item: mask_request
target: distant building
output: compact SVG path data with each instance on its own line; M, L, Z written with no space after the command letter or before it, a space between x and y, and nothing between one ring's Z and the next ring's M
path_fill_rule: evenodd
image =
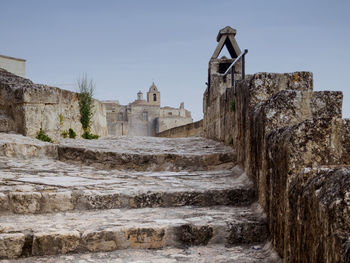
M26 73L26 60L17 58L10 57L8 56L0 55L0 68L2 68L16 75L21 77L25 77Z
M147 93L147 100L143 100L143 94L140 90L137 94L137 100L127 105L120 105L118 101L103 101L102 103L105 105L107 117L108 134L112 136L130 135L133 136L154 136L159 132L172 128L194 122L190 112L184 108L184 103L182 102L179 108L165 107L160 107L160 93L153 82Z

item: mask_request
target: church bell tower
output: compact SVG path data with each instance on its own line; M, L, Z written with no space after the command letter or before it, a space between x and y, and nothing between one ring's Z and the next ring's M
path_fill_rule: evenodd
M147 100L149 104L154 105L160 106L160 93L157 88L154 82L153 82L147 93Z

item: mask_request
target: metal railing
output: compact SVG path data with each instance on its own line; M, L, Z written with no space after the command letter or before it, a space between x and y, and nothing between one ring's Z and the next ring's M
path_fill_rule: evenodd
M218 75L225 76L231 71L231 81L233 88L235 85L234 70L234 66L242 57L242 80L245 79L245 56L248 52L248 49L245 49L243 53L242 53L232 62L228 68L224 73Z

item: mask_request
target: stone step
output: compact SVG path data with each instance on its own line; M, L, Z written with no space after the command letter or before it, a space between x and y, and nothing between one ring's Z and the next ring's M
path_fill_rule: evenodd
M96 167L103 169L116 169L144 171L147 170L159 171L166 170L171 171L221 169L232 166L236 159L234 151L231 147L225 146L218 142L202 138L175 138L171 139L167 138L147 137L120 137L116 138L92 140L76 139L63 139L59 142L55 143L48 143L35 139L15 134L0 133L0 156L16 157L23 158L44 157L59 159L62 161L83 164Z
M220 165L231 165L235 160L235 154L233 149L218 142L202 138L175 138L139 137L120 137L103 140L85 140L79 139L72 140L66 139L61 141L58 150L59 159L63 161L77 162L101 168L114 169L151 170L156 171L167 170L178 171L186 169L199 170L215 169Z
M3 263L30 263L34 262L38 263L59 262L72 262L87 263L89 262L102 263L172 263L230 263L234 262L241 263L280 263L281 261L279 257L273 252L269 243L261 243L263 244L234 246L227 247L220 245L196 246L185 248L167 248L156 250L139 250L131 249L119 250L111 252L85 253L55 256L37 257L33 257L14 260L4 260Z
M251 204L254 200L254 187L252 182L240 168L236 167L229 170L202 171L160 172L145 171L139 172L132 171L100 170L93 167L71 164L51 159L20 159L0 157L0 211L14 213L44 213L60 211L102 209L125 208L160 207L176 207L190 205L202 206L225 205L245 206Z
M16 134L0 133L0 156L12 157L19 158L39 158L37 157L46 158L58 158L57 144L47 143L48 142L43 142L39 140L24 136Z
M233 245L258 243L266 241L268 234L266 219L261 212L261 208L254 204L250 207L231 207L223 206L208 208L189 207L173 208L151 208L129 209L118 209L78 212L70 212L40 215L12 215L0 217L0 258L13 258L31 256L56 255L70 253L96 252L109 251L132 248L137 249L156 249L168 247L184 247L213 244L220 244Z

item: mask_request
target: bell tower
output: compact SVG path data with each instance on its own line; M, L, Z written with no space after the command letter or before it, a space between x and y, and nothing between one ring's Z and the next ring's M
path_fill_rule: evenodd
M160 93L157 88L154 82L153 82L147 93L147 100L149 104L154 105L160 106Z

